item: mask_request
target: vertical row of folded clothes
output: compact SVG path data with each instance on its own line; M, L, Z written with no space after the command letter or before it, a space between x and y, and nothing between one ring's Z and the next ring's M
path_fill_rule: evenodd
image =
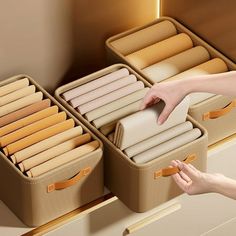
M91 134L84 131L80 125L76 125L74 120L68 117L65 111L63 111L56 105L52 104L51 99L44 98L44 94L33 84L31 84L29 79L25 77L11 82L0 87L0 146L4 154L12 162L28 177L36 177L94 151L99 147L99 142L91 137Z

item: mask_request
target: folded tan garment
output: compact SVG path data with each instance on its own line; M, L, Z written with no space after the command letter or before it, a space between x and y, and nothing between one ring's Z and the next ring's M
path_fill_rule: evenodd
M114 132L113 132L108 135L108 139L112 142L114 141Z
M111 43L112 46L122 54L125 55L129 54L148 46L177 34L177 31L173 23L167 20L158 23L150 26L141 30L135 32L116 40L112 42Z
M27 175L30 177L36 177L45 173L62 165L81 157L96 150L99 146L99 142L97 140L83 145L65 153L54 158L50 160L27 171Z
M0 87L0 96L3 96L10 93L22 88L26 87L29 85L29 81L28 78L24 78L19 80L18 80L10 83L6 85Z
M51 101L50 99L47 99L34 103L33 104L18 110L7 115L0 117L0 127L2 127L18 120L28 116L36 112L40 111L49 107L50 107L51 103Z
M43 119L54 114L58 113L58 106L52 106L37 112L33 114L19 120L0 128L0 137L10 133L19 129L29 125L35 122ZM1 141L1 138L0 139Z
M166 59L148 67L144 68L142 71L147 77L150 80L154 83L159 82L182 72L198 65L210 59L210 56L208 52L204 47L200 46L195 47L187 50L176 55Z
M145 88L140 90L139 90L126 96L116 100L110 103L95 109L85 114L85 118L89 121L91 121L101 117L116 110L126 106L141 99L145 96L149 89L150 88Z
M137 79L135 75L130 75L126 77L125 77L103 86L93 90L87 93L74 98L69 102L74 108L90 101L96 100L96 98L103 96L112 92L120 88L124 87L137 81Z
M43 140L39 142L21 150L15 153L10 157L13 163L15 164L20 162L33 156L50 148L62 143L66 141L82 134L83 132L83 130L81 126L76 126L76 127L68 129L68 130L59 133Z
M139 69L142 69L160 61L184 51L193 47L193 43L191 39L188 35L184 33L181 33L176 35L157 43L135 52L126 56L126 60L132 65Z
M213 74L220 73L228 71L227 65L226 64L222 59L218 58L214 58L193 68L183 72L164 81L169 81L181 79L185 79L187 78L191 79L191 77L202 75ZM192 105L207 99L208 98L209 98L215 95L214 94L206 93L192 93L194 94L190 94L190 105Z
M28 86L15 91L4 96L0 97L0 106L2 106L14 101L21 98L29 95L35 93L36 89L37 88L33 85L29 86Z
M122 150L140 142L170 128L186 121L187 114L189 106L189 97L186 97L173 111L165 123L161 125L158 125L157 120L162 111L164 107L164 102L160 102L157 104L144 110L137 112L118 121L115 132L114 142L116 146Z
M100 132L104 135L107 136L107 135L115 130L116 124L118 121L119 120L115 121L114 121L108 124L103 126L100 128Z
M70 120L67 120L47 128L39 131L24 138L8 145L4 148L3 149L4 152L6 156L8 156L23 149L36 143L52 136L56 134L60 133L73 127L74 127L74 123L75 124L73 119L68 119Z
M145 140L138 143L130 147L125 149L124 152L130 158L151 148L169 140L194 128L191 122L190 121L186 121L186 122L180 124L166 130Z
M99 128L116 120L123 118L136 112L140 110L140 107L142 100L139 100L124 107L114 111L108 114L104 115L104 116L94 120L92 123L96 128Z
M5 135L0 138L0 146L3 147L4 147L10 144L11 143L16 142L16 141L42 130L66 120L66 114L63 110L63 112L58 113L42 119L26 126L15 131L10 133L10 134Z
M82 114L84 114L90 111L107 104L120 98L139 90L144 88L144 84L142 81L138 81L136 82L131 84L117 90L111 93L105 95L96 99L97 100L91 101L89 102L77 107L77 110Z
M37 102L43 99L43 95L42 92L38 92L24 97L12 102L0 107L0 117L4 116L5 115L10 113L27 106Z
M125 77L129 75L129 73L128 69L124 68L121 69L103 76L97 79L87 83L75 88L68 91L62 94L62 97L67 101L68 101L76 97L81 95L98 88L102 86L117 80L123 77Z
M74 149L75 148L88 142L91 141L91 135L88 133L79 136L62 143L44 151L34 156L19 163L19 167L22 172L26 171L49 160L55 157Z
M152 148L133 157L132 160L137 163L142 164L140 163L145 163L154 159L157 158L162 155L178 148L195 140L199 137L201 136L201 131L197 128L195 128L191 130L186 132L170 140L163 143Z

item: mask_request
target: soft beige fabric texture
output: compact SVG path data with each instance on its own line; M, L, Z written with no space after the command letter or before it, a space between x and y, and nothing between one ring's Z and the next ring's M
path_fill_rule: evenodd
M130 34L119 39L115 40L111 43L112 46L122 54L125 55L129 54L146 47L155 43L161 41L170 37L177 34L177 31L174 25L174 24L169 21L166 20L159 23L150 26L146 28Z
M173 56L177 54L193 47L193 43L191 39L188 35L184 33L180 33L167 39L152 45L140 50L126 56L126 60L132 65L139 69L142 69L156 63L169 57Z
M164 102L160 102L157 104L144 110L138 112L124 118L119 121L116 126L114 141L115 145L122 150L144 140L153 136L163 131L186 121L187 114L189 107L189 97L186 97L173 111L165 123L159 126L157 123L158 118L162 111L164 107Z
M33 114L21 119L4 126L5 127L0 128L0 137L1 137L12 132L24 127L35 122L52 115L58 113L58 106L53 106L34 113Z
M112 122L116 120L118 120L134 113L140 110L140 107L142 100L139 100L137 101L119 109L114 111L99 118L91 122L97 128L99 128Z
M153 136L130 147L125 149L124 152L128 157L132 157L149 149L162 143L172 139L173 138L194 128L191 122L190 121L186 121L186 122L180 124L168 129L164 131L159 134Z
M115 130L116 126L116 123L119 121L115 120L117 121L114 121L108 124L101 127L100 130L101 133L106 136Z
M72 99L69 103L74 107L74 108L78 106L94 100L107 94L111 93L116 90L126 86L133 83L137 81L137 79L135 75L130 75L126 77L124 77L122 78L103 86L93 90L87 93Z
M60 166L78 158L82 157L82 156L92 152L98 148L99 146L99 142L96 140L78 147L72 150L58 156L44 163L33 168L26 172L29 177L36 177L45 173Z
M81 135L62 143L46 150L38 154L33 156L30 158L25 160L20 163L19 162L19 167L22 172L26 171L49 160L57 156L67 152L74 149L75 148L88 142L91 140L91 135L88 133Z
M133 157L132 160L137 163L145 163L154 159L157 158L162 155L178 148L195 140L201 136L201 131L199 130L201 129L195 128L191 130L165 142L150 149Z
M42 92L38 92L24 97L12 102L0 107L0 117L1 117L17 110L32 104L37 102L43 99L43 95Z
M183 52L152 65L143 69L142 71L145 76L153 83L159 82L173 76L182 72L198 65L205 62L210 59L210 56L208 52L204 47L200 46L196 46Z
M126 96L116 100L110 103L93 110L85 114L85 116L88 121L92 121L103 116L116 110L126 106L143 98L147 92L148 92L149 88L145 88L140 90L139 90Z
M33 156L46 150L52 147L60 144L66 141L82 134L83 132L83 130L81 126L77 126L73 128L72 128L48 138L45 139L39 142L21 150L15 153L11 156L11 160L12 160L14 164L18 163Z
M63 112L58 113L42 119L26 126L8 134L1 137L0 138L0 146L3 147L4 147L10 144L11 143L15 142L39 131L47 128L54 125L66 120L66 114L63 110Z
M136 82L131 84L117 90L113 92L100 97L93 101L91 101L82 105L76 108L82 114L84 114L90 111L107 104L120 98L139 90L144 88L144 84L142 81L138 81Z
M28 78L24 78L19 80L18 80L10 83L6 85L0 87L0 97L8 94L25 87L29 86L29 82Z
M120 69L120 70L110 73L99 78L90 82L88 82L78 87L72 89L63 93L62 96L66 101L68 101L76 97L87 93L98 88L117 80L123 77L125 77L129 75L129 71L125 68Z

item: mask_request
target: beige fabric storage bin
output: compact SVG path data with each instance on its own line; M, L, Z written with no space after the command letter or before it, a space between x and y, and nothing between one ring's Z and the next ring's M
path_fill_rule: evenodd
M78 86L94 80L102 76L120 69L122 68L126 68L148 87L152 86L146 81L131 68L122 64L116 64L70 83L58 88L55 92L55 96L61 104L74 114L75 116L101 138L104 144L105 166L105 185L122 201L132 210L138 212L144 212L175 197L182 193L171 177L159 177L161 169L169 166L171 161L175 159L183 160L188 156L194 154L198 157L191 163L202 171L206 171L207 141L207 134L205 129L196 122L189 116L188 119L197 127L202 131L202 136L196 140L149 162L145 164L136 164L130 159L107 138L81 115L61 97L62 93Z
M207 129L209 138L208 144L210 145L222 139L235 133L236 131L236 123L234 122L236 118L236 112L235 105L236 101L235 98L230 98L220 95L216 95L205 100L191 106L189 110L189 114L197 121L200 123ZM185 33L190 36L193 42L193 46L202 46L207 49L211 59L217 57L223 60L226 64L229 70L235 70L236 68L235 64L214 48L182 25L175 20L169 17L162 17L148 24L141 27L134 28L130 30L114 36L110 38L106 41L107 54L109 63L111 64L119 62L122 62L130 66L144 78L152 84L154 83L139 69L131 63L128 62L124 54L123 54L111 45L115 40L122 39L122 38L131 34L147 28L163 21L167 20L172 23L173 23L177 30L177 33ZM148 35L142 40L148 40ZM153 34L149 37L153 38ZM124 45L127 42L123 41ZM144 44L145 47L149 45Z
M68 118L72 118L75 122L76 126L81 125L85 133L90 133L93 140L98 140L100 146L94 151L68 163L39 176L34 178L30 178L25 175L0 151L0 198L27 226L38 226L43 224L75 209L89 202L102 196L104 187L103 180L103 143L88 129L72 115L30 77L25 75L18 75L3 81L0 84L2 86L25 77L29 78L30 84L36 85L36 91L41 91L43 94L43 98L49 98L52 105L56 105L59 107L59 111L65 111ZM49 188L55 183L63 183L67 186L57 191L57 186L55 185L56 189L54 190ZM83 176L76 181L73 177L76 177L80 172Z

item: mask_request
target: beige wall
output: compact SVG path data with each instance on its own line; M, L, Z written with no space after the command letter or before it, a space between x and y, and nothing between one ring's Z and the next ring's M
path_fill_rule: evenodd
M60 84L71 80L105 66L105 57L104 42L107 37L135 26L140 25L152 20L156 17L156 0L121 0L117 1L105 0L23 0L8 0L6 1L0 0L0 80L15 74L24 73L29 74L48 90L52 92Z
M170 0L161 0L161 15L169 16L174 18L181 22L189 28L207 41L227 56L236 62L236 27L234 26L236 21L236 16L235 12L236 6L236 0Z

